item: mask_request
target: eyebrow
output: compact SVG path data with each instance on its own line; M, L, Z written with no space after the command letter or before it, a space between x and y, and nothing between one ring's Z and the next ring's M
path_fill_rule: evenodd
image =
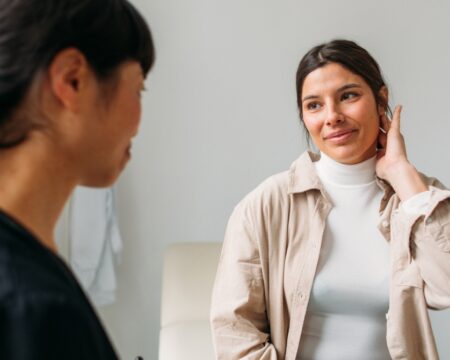
M361 85L360 85L356 83L351 83L343 86L338 89L337 92L341 92L348 89L353 88L361 88ZM302 102L307 101L305 100L316 99L320 97L317 95L308 95L302 99Z

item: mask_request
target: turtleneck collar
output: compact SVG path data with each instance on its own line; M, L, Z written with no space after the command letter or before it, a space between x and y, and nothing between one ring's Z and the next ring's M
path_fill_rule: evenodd
M368 184L374 182L376 178L376 173L375 169L376 163L376 156L357 164L351 165L343 164L338 162L321 152L321 156L319 160L314 163L319 177L322 181L332 183L338 185L351 186Z

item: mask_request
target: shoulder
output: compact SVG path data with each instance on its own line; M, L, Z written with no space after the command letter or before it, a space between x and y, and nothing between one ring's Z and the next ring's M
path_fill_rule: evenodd
M289 206L289 201L290 197L289 193L290 171L286 171L275 174L267 178L263 181L243 198L235 207L231 216L231 219L240 222L253 222L260 223L269 218L273 219L283 215L287 210Z
M267 178L263 181L254 189L243 198L237 206L237 207L268 206L287 201L288 197L288 186L290 177L289 175L289 171L285 171L273 175Z
M289 200L288 188L289 176L288 171L285 171L271 176L266 179L244 197L234 208L229 220L228 225L247 224L248 226L263 222L268 216L280 213L287 204Z
M89 358L104 359L116 359L114 350L102 327L95 316L80 299L80 297L71 297L67 294L54 292L46 294L42 291L34 291L27 294L23 293L15 293L11 296L0 300L0 333L8 335L0 341L0 358L13 358L20 349L24 358L55 359L85 359Z
M440 180L435 177L427 176L426 174L419 172L420 175L424 181L427 185L441 190L448 190L448 189Z
M12 325L28 336L33 336L33 332L37 333L44 324L48 330L64 331L64 324L70 323L72 327L79 328L88 329L90 326L89 312L80 295L62 288L58 288L41 284L35 285L22 283L20 286L3 291L0 295L0 314L2 321L0 325L0 332L7 331Z
M82 297L67 283L63 281L55 274L48 273L37 267L29 267L25 268L19 264L14 263L2 268L4 269L0 278L0 308L4 311L20 314L25 313L47 312L54 315L67 317L74 312L76 313L83 308L84 304Z
M71 294L60 291L51 291L47 293L45 289L33 290L27 292L23 291L13 291L0 297L0 311L3 319L10 317L17 319L26 318L28 323L38 322L45 322L49 323L52 321L70 318L78 324L82 320L85 313L83 304L78 297Z
M0 341L0 359L5 349L6 342L27 343L27 350L30 354L29 358L33 357L32 353L47 354L61 354L57 356L50 356L46 358L76 358L75 354L84 354L78 358L84 358L104 348L109 351L107 338L93 310L81 290L75 287L69 278L63 273L51 273L55 269L36 266L24 265L19 260L2 267L7 270L0 278L7 280L8 286L0 280L0 333L9 333L13 329L17 332L8 340ZM70 352L72 357L64 357L65 352Z
M313 161L318 159L318 155L305 151L291 164L288 170L278 173L267 178L252 191L244 197L237 207L250 207L255 206L259 207L264 206L273 206L283 204L289 201L290 194L303 192L319 187L319 182Z
M439 180L437 178L428 176L422 173L419 173L425 183L431 191L430 205L430 209L434 209L436 206L438 204L445 200L446 205L448 210L450 207L450 189Z
M0 302L13 298L33 299L37 301L44 301L55 300L59 301L63 298L69 300L73 298L74 290L70 280L64 270L64 266L57 257L46 250L41 248L41 245L25 241L20 236L7 238L0 235Z
M253 190L244 197L235 207L231 216L230 220L242 223L253 219L256 223L269 219L277 221L281 218L287 218L290 204L293 194L304 193L312 189L319 189L320 183L313 162L318 159L318 155L306 151L293 161L288 170L278 173L267 178L263 181Z

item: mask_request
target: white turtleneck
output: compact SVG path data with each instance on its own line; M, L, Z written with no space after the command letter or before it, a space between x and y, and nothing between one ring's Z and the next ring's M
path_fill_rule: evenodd
M333 206L327 220L320 256L306 316L297 359L306 360L333 360L338 359L355 360L390 359L386 342L386 314L388 310L389 290L388 284L389 274L389 245L378 230L379 209L383 193L375 181L375 157L355 165L340 164L322 153L319 161L315 162L317 173ZM425 213L429 197L426 192L415 196L402 204L404 210L409 212Z

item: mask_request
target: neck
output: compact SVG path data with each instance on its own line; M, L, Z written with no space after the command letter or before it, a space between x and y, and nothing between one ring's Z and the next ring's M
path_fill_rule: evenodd
M61 151L40 135L31 137L23 143L11 148L0 151L0 166L2 170L0 174L0 207L23 225L45 245L52 250L56 252L56 246L54 240L54 228L66 202L76 184L69 168L71 163L62 158Z
M373 182L376 176L376 172L375 168L376 164L376 156L372 157L362 162L353 165L343 164L336 161L325 154L321 152L321 158L316 164L317 171L321 179L338 185L350 186L367 184Z

